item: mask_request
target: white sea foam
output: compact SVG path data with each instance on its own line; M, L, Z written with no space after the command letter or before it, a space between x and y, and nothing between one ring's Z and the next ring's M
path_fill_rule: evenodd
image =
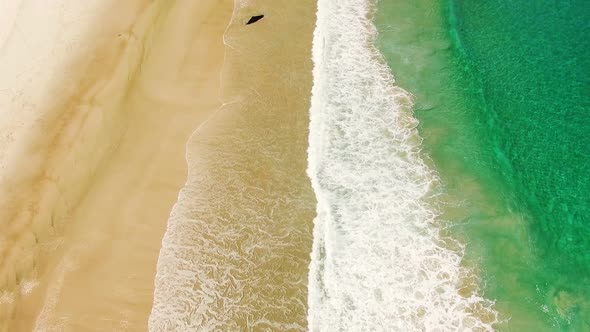
M437 212L426 201L436 183L436 173L425 164L420 153L421 142L416 129L417 122L411 112L412 95L395 85L392 74L373 44L377 33L371 21L372 2L368 0L318 0L317 26L314 35L313 57L314 63L314 84L312 97L308 172L318 201L309 279L308 318L310 331L490 331L497 316L491 302L472 292L465 296L459 290L468 271L461 267L462 254L443 247L436 223Z

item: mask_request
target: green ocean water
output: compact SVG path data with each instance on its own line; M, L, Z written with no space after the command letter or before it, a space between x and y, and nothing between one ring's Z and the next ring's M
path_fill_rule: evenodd
M449 233L466 244L466 263L480 275L482 292L486 297L496 300L496 307L505 321L496 327L502 331L590 331L590 79L590 2L579 0L552 1L548 0L379 0L375 19L379 32L378 45L392 69L398 84L415 95L415 109L425 150L441 177L441 216Z

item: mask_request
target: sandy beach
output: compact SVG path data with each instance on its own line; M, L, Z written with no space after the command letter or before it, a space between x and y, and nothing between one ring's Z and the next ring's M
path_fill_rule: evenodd
M152 302L156 262L169 213L186 178L186 142L192 132L220 106L219 95L220 75L224 52L222 36L233 9L232 0L216 1L135 1L104 1L86 21L74 22L69 25L87 29L69 49L48 51L48 56L64 56L63 71L51 74L45 85L33 91L24 82L20 94L38 102L27 113L14 110L14 120L3 115L1 150L0 225L3 230L0 240L0 331L145 331ZM34 20L39 8L18 7L19 22L28 17L35 33ZM31 79L48 69L38 66ZM3 50L11 46L11 42L2 42ZM64 7L74 3L63 1ZM19 103L5 103L12 107Z

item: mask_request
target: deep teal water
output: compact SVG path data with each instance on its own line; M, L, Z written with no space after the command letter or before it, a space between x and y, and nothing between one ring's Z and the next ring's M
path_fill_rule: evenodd
M513 181L520 205L527 209L532 218L530 225L537 254L549 265L563 274L572 274L574 281L578 278L575 274L590 275L590 1L507 0L473 1L458 0L456 7L459 34L464 48L480 77L485 95L487 116L507 162L503 171L506 180Z
M400 85L415 95L417 116L427 152L441 176L442 190L446 196L442 217L448 221L450 231L467 243L466 261L479 268L483 295L497 300L497 307L506 322L498 325L500 331L590 331L590 1L572 0L479 0L380 0L376 20L380 35L378 43Z
M547 285L554 294L557 310L562 315L557 320L564 328L579 320L586 319L585 329L590 330L590 316L582 317L590 299L590 80L590 1L509 0L477 1L456 0L455 12L459 37L470 62L480 78L484 94L487 118L503 159L508 160L501 169L504 180L510 183L515 193L518 208L526 213L533 254L538 257L540 286ZM560 299L560 293L579 298L570 300Z

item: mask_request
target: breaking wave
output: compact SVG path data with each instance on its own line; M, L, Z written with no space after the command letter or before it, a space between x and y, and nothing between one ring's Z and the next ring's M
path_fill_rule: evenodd
M437 210L428 203L437 182L436 172L427 166L420 151L421 141L416 128L417 122L412 113L412 95L394 84L394 78L374 44L377 33L371 19L374 4L368 0L319 0L313 47L314 77L308 156L309 160L308 171L318 202L314 230L314 241L309 275L308 322L311 331L435 331L462 330L491 331L498 317L492 302L478 295L476 283L468 283L470 272L461 265L463 252L449 249L437 226Z

